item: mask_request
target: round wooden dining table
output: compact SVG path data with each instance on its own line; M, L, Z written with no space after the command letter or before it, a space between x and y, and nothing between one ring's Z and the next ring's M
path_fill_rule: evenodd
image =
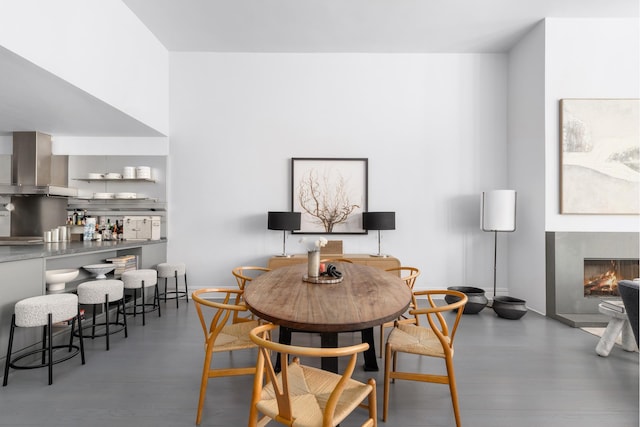
M354 263L334 263L343 276L341 283L312 283L302 280L308 268L306 264L302 264L279 268L263 274L254 279L246 285L243 296L248 309L259 317L281 326L280 342L291 340L290 330L321 333L321 347L337 347L339 332L362 331L362 340L369 343L369 348L365 353L365 370L378 370L373 335L373 327L397 318L406 311L411 300L411 291L398 275L376 268ZM322 368L337 372L337 359L322 359Z

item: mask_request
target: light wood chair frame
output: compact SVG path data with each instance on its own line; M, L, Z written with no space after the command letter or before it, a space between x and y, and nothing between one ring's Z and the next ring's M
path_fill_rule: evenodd
M287 345L274 342L268 339L268 333L278 326L271 324L265 324L250 331L250 339L259 346L259 351L254 382L248 427L264 426L272 419L265 415L259 419L259 411L256 405L260 400L264 384L272 384L279 412L274 420L288 426L294 425L295 421L289 390L289 366L283 362L280 374L276 373L270 359L271 351L280 353L282 360L288 360L289 355L295 356L292 362L300 365L300 356L319 357L335 357L350 356L348 363L340 379L328 398L323 414L322 427L333 427L341 420L336 420L334 416L338 404L347 384L350 380L356 365L358 354L369 348L368 344L364 343L347 347L329 348L316 348ZM366 383L372 388L366 398L367 405L360 401L357 406L368 410L368 418L361 427L377 427L376 381L372 378ZM328 375L337 375L332 373L327 372Z
M427 296L429 307L412 310L409 312L416 317L424 315L431 329L442 346L444 359L446 366L447 375L438 375L397 371L397 352L390 343L388 338L386 346L383 403L383 420L386 421L388 412L389 392L389 384L391 380L398 379L436 383L449 385L456 425L460 427L461 423L457 389L456 385L453 359L454 349L453 345L456 332L463 313L463 309L468 299L466 294L452 290L427 290L414 292L416 296ZM433 297L451 295L460 298L455 303L437 306ZM442 313L457 310L454 322L450 328ZM428 329L423 326L409 325L411 327ZM428 357L437 357L433 356L422 355ZM398 328L398 323L394 326Z
M404 281L411 291L411 302L409 308L410 310L417 308L417 303L415 295L413 294L413 290L416 280L420 274L420 270L416 267L405 266L395 267L384 270L390 272L399 272L399 274L406 274L400 278ZM396 321L402 323L419 324L419 320L415 317L408 317L405 315L395 321L386 322L380 326L380 346L379 357L382 358L384 349L384 337L385 329L388 328L393 327Z
M232 269L232 273L236 280L240 290L243 291L247 283L252 281L255 278L244 273L248 271L258 272L262 273L271 271L271 269L266 267L256 266L240 266ZM248 317L241 316L239 312L235 312L233 318L233 323L246 322L255 320L255 316L252 314ZM236 297L235 304L240 305L245 305L241 293Z
M213 353L227 351L256 348L255 344L250 341L245 345L225 347L216 347L215 342L217 337L229 327L228 322L230 317L239 312L247 311L246 306L230 302L242 294L241 290L218 288L206 288L197 290L192 293L192 299L196 308L205 339L205 352L196 420L196 424L200 425L209 378L255 374L256 366L233 368L226 368L212 369L211 364ZM203 308L204 306L215 310L210 321L208 323ZM223 297L221 302L204 298L203 294L215 294ZM253 321L257 326L259 321Z

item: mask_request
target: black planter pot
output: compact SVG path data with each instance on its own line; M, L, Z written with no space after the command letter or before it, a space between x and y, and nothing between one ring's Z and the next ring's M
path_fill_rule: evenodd
M487 305L488 301L485 295L485 291L481 288L466 286L454 286L446 288L449 290L453 290L461 292L467 295L468 301L463 311L463 314L477 314ZM445 295L445 301L449 304L459 301L458 297L451 295Z
M506 319L515 320L519 319L527 313L526 301L517 298L506 296L495 296L493 302L492 307L498 316Z

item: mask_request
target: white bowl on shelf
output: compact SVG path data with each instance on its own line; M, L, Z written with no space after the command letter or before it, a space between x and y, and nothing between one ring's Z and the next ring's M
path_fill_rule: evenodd
M100 173L88 173L88 179L104 179L104 175Z
M104 264L96 264L88 265L81 267L83 268L91 273L96 275L95 279L106 279L106 274L114 270L116 265L109 263Z
M47 270L45 273L45 281L47 285L47 290L52 291L57 291L62 290L66 287L66 282L73 280L77 277L79 273L79 269L58 269L56 270Z
M118 173L114 173L110 172L110 173L105 174L105 178L110 179L122 179L122 174Z

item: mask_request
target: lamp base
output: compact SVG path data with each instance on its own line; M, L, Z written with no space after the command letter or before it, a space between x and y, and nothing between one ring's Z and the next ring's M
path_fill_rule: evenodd
M379 254L370 254L370 256L375 257L380 257L385 258L391 256L387 254L383 254L377 253Z
M294 256L291 254L279 254L274 256L277 256L275 257L290 258Z

